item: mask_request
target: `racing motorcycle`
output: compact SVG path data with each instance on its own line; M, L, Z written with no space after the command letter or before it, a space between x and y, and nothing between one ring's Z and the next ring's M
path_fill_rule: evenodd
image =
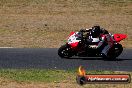
M114 44L112 48L109 51L107 55L107 56L104 57L101 53L101 51L96 48L93 47L93 45L90 45L86 44L86 39L85 34L81 34L80 32L71 32L67 39L67 42L58 49L58 55L62 58L69 58L73 56L84 57L100 57L110 59L114 59L120 55L122 53L123 49L122 45L119 42L127 37L127 35L123 34L113 34L112 36L114 40Z

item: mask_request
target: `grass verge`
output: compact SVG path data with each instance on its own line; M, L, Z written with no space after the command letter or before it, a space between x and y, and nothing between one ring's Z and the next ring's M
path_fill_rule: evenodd
M67 71L59 70L47 70L31 69L24 69L26 70L22 69L1 69L0 72L0 77L8 79L13 80L20 82L59 82L66 79L68 76L74 76L72 75L76 72Z
M70 78L70 79L75 80L74 78L75 78L77 74L77 70L66 70L68 71L63 70L59 70L45 69L0 69L0 77L8 79L17 81L22 82L62 82L60 81L66 80ZM85 73L90 74L132 74L132 72L123 72L117 71L119 72L113 71L106 71L100 70L97 70L93 71L88 71Z
M132 83L126 84L89 84L82 86L81 86L77 84L75 78L76 80L77 70L67 70L69 71L61 70L56 70L36 69L0 69L0 88L10 88L11 85L14 88L57 88L75 88L107 88L105 87L110 88L131 88L132 84ZM104 71L98 70L96 71L87 71L87 74L131 74L132 76L132 72L122 72L108 71Z

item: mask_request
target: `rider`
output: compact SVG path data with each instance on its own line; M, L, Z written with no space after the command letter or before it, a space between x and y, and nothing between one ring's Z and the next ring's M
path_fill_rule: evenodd
M89 45L93 45L95 46L91 48L96 48L101 52L103 56L107 56L107 54L109 50L113 45L114 39L113 39L111 34L106 30L102 28L99 27L101 26L93 26L92 28L86 29L81 29L80 32L88 32L86 36L86 40Z

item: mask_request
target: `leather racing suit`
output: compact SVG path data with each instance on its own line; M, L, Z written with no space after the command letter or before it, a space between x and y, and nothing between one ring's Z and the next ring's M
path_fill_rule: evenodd
M106 56L107 56L108 53L111 47L113 46L114 42L113 35L109 33L108 32L108 31L102 28L100 30L100 36L96 37L93 37L91 34L91 30L93 29L89 28L91 29L85 29L85 31L83 30L82 32L88 32L87 41L87 42L90 46L91 48L95 48L99 50L101 53L102 54Z

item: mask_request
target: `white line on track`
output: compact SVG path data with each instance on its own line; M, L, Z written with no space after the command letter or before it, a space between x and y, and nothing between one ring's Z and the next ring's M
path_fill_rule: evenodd
M12 47L0 47L1 48L14 48Z

